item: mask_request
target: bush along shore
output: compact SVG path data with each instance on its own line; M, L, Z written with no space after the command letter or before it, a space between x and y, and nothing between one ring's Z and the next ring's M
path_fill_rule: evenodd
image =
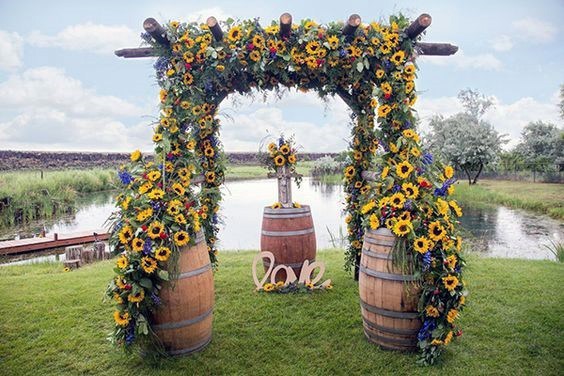
M0 362L3 374L10 375L166 375L179 374L202 375L257 375L270 373L304 375L446 375L456 370L456 375L560 375L564 365L564 346L562 335L564 264L548 261L484 258L468 255L466 281L471 287L467 308L460 317L464 332L458 341L449 346L441 362L430 367L415 365L416 354L384 351L364 339L358 296L358 285L342 268L343 250L318 251L318 259L326 263L325 277L333 280L333 290L309 294L284 295L256 293L249 268L257 251L220 253L221 266L215 273L216 300L212 343L201 352L190 356L163 360L157 368L135 356L131 356L115 350L106 338L112 327L113 303L101 300L116 260L108 260L65 273L59 263L0 267L0 278L10 289L0 289Z

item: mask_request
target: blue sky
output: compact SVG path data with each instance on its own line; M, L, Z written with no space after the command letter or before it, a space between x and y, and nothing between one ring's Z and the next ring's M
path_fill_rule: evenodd
M259 17L265 25L287 10L298 20L310 17L321 23L346 19L350 13L359 13L365 22L385 19L392 13L402 12L412 18L424 12L431 14L434 21L423 40L431 42L449 42L460 46L460 51L453 57L423 57L419 59L420 71L416 86L421 95L417 106L423 130L430 116L437 114L449 115L461 110L455 94L468 86L494 98L497 106L485 116L500 132L508 134L514 145L518 140L520 131L529 121L543 120L562 125L557 112L558 88L564 81L564 51L560 43L564 32L560 22L564 14L564 3L560 1L485 1L386 1L299 1L210 1L206 3L190 1L85 1L0 1L0 149L125 151L137 148L150 151L151 122L157 114L157 88L153 76L152 59L121 59L114 56L112 50L139 45L143 19L151 16L162 22L173 19L183 21L203 20L212 14L221 20L230 17L241 19ZM291 93L279 101L272 97L266 102L233 95L220 108L224 116L222 136L227 151L256 151L260 140L268 133L293 133L306 151L332 151L344 149L349 132L347 109L339 99L324 104L313 94Z

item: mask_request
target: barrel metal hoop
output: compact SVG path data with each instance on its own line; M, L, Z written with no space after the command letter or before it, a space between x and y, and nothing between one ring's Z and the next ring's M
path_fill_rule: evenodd
M202 321L210 315L211 315L213 311L213 307L207 311L200 315L194 318L177 322L172 322L155 325L152 327L156 330L164 330L175 329L183 327L197 323Z
M310 207L308 206L304 206L300 208L285 208L273 209L270 207L265 207L264 210L264 214L288 214L307 213L311 213Z
M384 332L401 335L416 335L419 331L419 329L402 329L392 328L380 325L377 324L363 317L363 321L368 327Z
M365 330L364 332L366 337L370 339L371 340L378 341L378 345L381 342L386 342L392 344L402 345L407 346L415 346L417 345L417 341L416 339L410 340L412 339L407 339L388 337L384 337L373 334L370 333ZM389 349L395 349L393 348L389 347L391 348Z
M199 268L186 272L182 273L178 276L178 280L194 276L201 274L211 269L211 263L209 263Z
M291 219L305 217L310 217L311 213L307 212L309 213L288 214L282 214L278 215L270 214L263 214L263 218L276 219Z
M276 262L275 261L274 266L283 265L293 268L300 268L303 266L303 262L301 263L278 263ZM270 260L264 259L263 258L263 262L264 266L268 267L271 265ZM309 260L310 264L316 261L314 257L313 259Z
M415 281L419 279L412 275L407 275L388 273L376 271L367 268L361 265L360 268L360 272L368 275L374 277L387 280L400 281Z
M361 307L372 313L373 313L388 317L402 319L415 319L419 317L419 312L402 312L389 310L373 306L367 303L360 299L360 303Z
M378 240L368 236L365 236L364 238L364 242L375 245L386 246L390 246L390 247L394 246L395 242L395 239L388 240L382 239L378 239Z
M274 237L279 237L294 236L305 235L309 234L314 233L314 229L313 227L308 229L303 230L289 231L270 231L262 230L261 233L262 235Z
M373 251L363 248L362 251L362 253L366 255L374 258L387 260L391 260L390 254L386 253L373 252Z
M183 349L166 351L169 355L174 356L186 355L200 351L210 343L212 338L211 334L208 336L203 340L191 347Z

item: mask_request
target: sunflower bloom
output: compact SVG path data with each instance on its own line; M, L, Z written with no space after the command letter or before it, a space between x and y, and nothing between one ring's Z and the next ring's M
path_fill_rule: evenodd
M440 241L445 237L446 233L446 231L442 225L437 221L435 221L429 224L429 237L434 241Z
M396 173L400 178L407 179L410 175L413 172L414 168L408 161L404 161L396 165Z
M406 220L398 220L393 227L393 232L398 236L404 236L410 232L412 230L413 226L411 222L412 221Z
M116 325L124 327L128 325L130 320L130 317L128 312L121 313L120 311L115 311L114 314L114 318Z
M458 310L455 309L451 309L447 314L447 321L452 324L456 319L457 318L459 313Z
M426 253L429 249L431 246L431 241L422 235L421 237L416 238L413 245L414 245L414 250L422 254Z
M163 224L157 221L150 223L147 232L150 238L155 239L159 238L164 229L164 228Z
M445 288L449 291L454 291L455 289L459 283L459 281L457 277L452 275L448 275L450 276L444 277L442 279L443 283Z
M174 234L174 243L178 246L183 246L189 243L190 239L190 237L187 232L183 231L179 231Z
M425 314L430 317L435 317L433 318L439 317L439 312L437 308L433 306L429 305L430 306L427 306L425 310Z
M167 247L159 247L155 252L155 258L160 261L167 261L170 256L171 252L171 250Z
M141 289L138 293L130 294L129 293L128 300L129 302L136 303L143 301L145 297L144 289Z
M122 244L127 244L133 237L133 232L131 227L129 226L124 226L120 231L118 235L119 239Z
M117 259L116 264L118 268L123 270L124 269L128 266L128 260L126 256L124 254Z

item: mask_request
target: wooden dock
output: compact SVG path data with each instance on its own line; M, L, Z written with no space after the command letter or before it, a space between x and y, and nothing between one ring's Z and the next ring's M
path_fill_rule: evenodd
M78 232L79 233L63 234L54 234L41 237L4 241L0 242L0 255L18 254L64 247L74 245L79 245L87 243L92 243L98 240L107 240L109 237L109 233L106 233L105 230L99 229L101 230Z

